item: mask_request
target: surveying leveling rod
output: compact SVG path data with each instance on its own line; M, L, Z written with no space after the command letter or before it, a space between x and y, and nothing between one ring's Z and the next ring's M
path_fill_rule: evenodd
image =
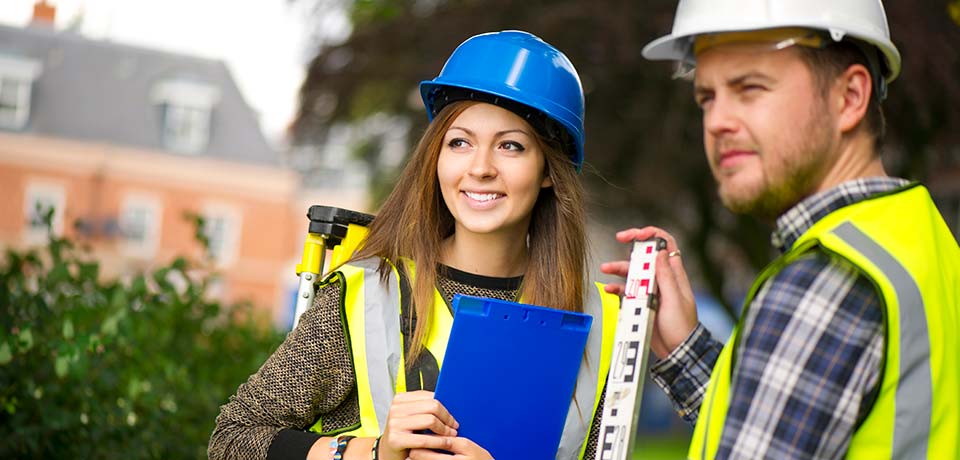
M636 423L640 409L644 381L647 370L649 352L657 303L657 290L654 278L657 252L666 247L666 241L660 238L635 242L632 249L624 293L616 329L612 360L606 386L602 417L595 458L599 460L626 460L632 456L636 432Z

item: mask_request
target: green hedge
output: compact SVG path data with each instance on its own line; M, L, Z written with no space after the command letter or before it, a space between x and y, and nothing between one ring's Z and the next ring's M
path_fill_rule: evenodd
M51 238L47 246L31 251L7 251L0 266L0 458L203 458L218 408L281 342L284 334L255 322L249 305L223 306L206 298L204 292L212 280L208 275L193 280L190 262L180 259L148 274L135 274L124 280L101 280L98 263L65 239Z

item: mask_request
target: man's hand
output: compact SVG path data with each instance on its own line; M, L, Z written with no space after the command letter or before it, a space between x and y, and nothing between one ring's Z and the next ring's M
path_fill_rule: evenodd
M619 242L629 244L637 240L645 240L657 237L663 238L667 243L666 249L657 253L655 278L658 286L660 301L655 320L651 347L658 358L663 359L686 339L696 327L698 322L695 300L691 286L684 269L676 241L672 235L657 227L645 227L640 229L634 228L618 232L615 236ZM600 268L603 273L624 277L628 275L629 260L602 263ZM609 284L604 288L608 292L622 295L624 291L624 284Z

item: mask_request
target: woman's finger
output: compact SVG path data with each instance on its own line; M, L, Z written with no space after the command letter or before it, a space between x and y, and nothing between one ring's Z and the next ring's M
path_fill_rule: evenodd
M390 410L388 417L396 418L414 416L424 414L428 414L433 416L445 425L454 429L459 428L459 424L454 418L440 402L434 399L423 399L419 400L412 400L404 402L395 400Z
M396 432L391 436L389 448L395 450L422 449L431 449L450 450L452 447L452 440L457 438L450 437L406 432ZM383 437L380 442L383 443Z
M434 399L434 393L429 391L421 390L403 392L396 394L393 400L395 402L406 402L424 400Z
M437 435L446 436L457 436L457 430L451 427L432 414L416 414L403 417L399 417L392 422L391 428L401 431L408 431L413 432L425 430L429 430Z
M458 437L448 439L451 441L450 448L444 449L451 453L444 453L419 449L411 449L409 455L410 460L492 460L490 453L468 438Z
M451 438L451 444L450 451L455 454L464 456L463 458L483 460L491 460L491 454L483 448L470 439L463 437Z
M427 449L411 449L408 455L408 460L451 460L456 458L453 455L442 453Z

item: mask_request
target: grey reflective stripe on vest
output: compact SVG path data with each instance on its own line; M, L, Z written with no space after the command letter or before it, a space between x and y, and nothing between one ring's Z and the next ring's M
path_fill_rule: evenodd
M892 456L898 459L920 459L927 458L928 442L930 430L933 388L930 361L930 345L923 299L916 281L892 255L852 224L844 223L832 232L862 254L884 273L891 283L898 299L900 323L900 344L899 377L895 400L896 410L893 439Z
M370 258L350 263L364 269L364 321L367 371L373 404L380 431L384 430L388 415L395 393L395 388L402 352L400 338L398 280L395 272L391 269L387 281L382 283L377 269L379 265L379 258Z
M570 460L577 459L580 453L582 445L586 439L593 422L593 411L596 398L603 332L603 308L601 298L597 286L592 282L587 284L587 291L584 313L592 315L593 320L587 341L585 353L586 359L581 362L574 394L577 404L571 404L567 416L559 448L556 456L556 460Z

